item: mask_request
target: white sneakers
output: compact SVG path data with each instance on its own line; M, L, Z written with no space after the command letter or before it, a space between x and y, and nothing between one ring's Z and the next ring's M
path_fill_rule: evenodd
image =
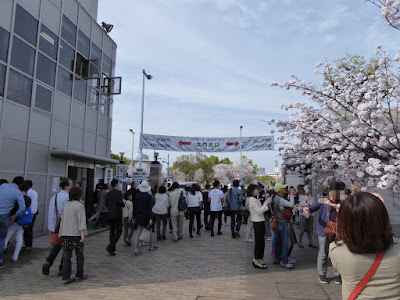
M247 239L246 238L246 242L250 242L251 243L255 242L255 240L251 238Z
M293 268L293 264L287 263L286 265L281 262L280 261L280 266L287 269L292 269Z

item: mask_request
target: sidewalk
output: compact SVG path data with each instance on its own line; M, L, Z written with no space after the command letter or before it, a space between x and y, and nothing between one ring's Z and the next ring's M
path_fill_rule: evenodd
M61 283L61 278L56 275L57 267L50 269L50 276L42 276L41 267L50 249L34 248L30 255L22 256L20 261L14 265L10 263L0 271L1 294L0 298L5 299L156 299L208 300L215 299L221 300L240 299L256 300L267 299L328 299L337 300L341 299L341 287L331 284L323 286L319 284L316 268L317 249L295 247L293 255L298 261L294 270L287 270L272 264L270 242L267 242L265 261L270 269L264 270L254 269L251 263L253 254L254 244L245 242L243 237L235 240L230 237L230 227L222 226L223 235L211 237L209 231L203 231L200 237L189 238L187 221L185 219L183 240L175 244L172 240L172 235L168 233L166 241L157 242L158 251L151 253L144 247L140 248L143 254L137 257L133 256L133 248L125 245L121 239L117 246L117 256L110 257L105 250L109 238L106 230L88 237L85 246L85 273L89 274L88 280L66 286ZM329 267L328 278L333 278L332 269ZM60 254L55 261L56 267L60 262ZM76 270L75 257L71 267ZM241 231L244 236L245 225Z

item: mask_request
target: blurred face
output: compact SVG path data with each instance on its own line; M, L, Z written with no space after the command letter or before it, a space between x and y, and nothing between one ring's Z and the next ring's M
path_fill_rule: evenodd
M259 189L258 188L254 190L253 193L253 197L257 197L259 193Z
M280 195L284 196L288 194L288 192L287 188L282 188L279 192Z
M344 190L332 190L330 191L329 192L329 199L336 202L340 202L345 200L346 198L346 194Z

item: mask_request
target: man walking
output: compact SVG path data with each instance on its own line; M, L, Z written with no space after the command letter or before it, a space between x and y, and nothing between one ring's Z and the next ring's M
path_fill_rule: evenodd
M69 192L73 185L72 179L65 178L61 180L60 185L61 191L51 198L50 200L48 212L48 229L52 235L57 223L58 218L62 217L62 213L65 205L69 200ZM42 267L42 275L49 275L49 271L51 266L53 265L54 261L61 249L61 244L59 245L54 245L50 253ZM62 273L62 260L59 267L59 273L60 277Z
M203 197L204 215L204 225L206 230L210 230L209 218L210 214L210 202L208 201L208 197L209 193L211 190L211 185L206 183L205 190L203 193Z
M33 228L38 210L38 193L34 190L32 189L33 185L32 181L30 180L25 180L25 184L29 187L29 189L26 193L27 196L30 197L31 201L31 206L30 204L32 215L32 223L24 228L24 233L25 249L23 253L21 254L30 254L31 252L33 241Z
M7 235L8 230L10 223L10 211L14 208L15 204L18 204L18 209L16 213L13 217L15 220L15 217L23 214L25 210L25 201L22 193L19 191L18 186L16 178L15 177L13 183L10 184L6 183L1 184L0 189L0 243L0 268L4 267L2 259L4 252L5 246L5 242Z
M223 192L219 189L220 187L220 183L217 179L213 184L213 188L209 193L208 199L210 203L211 219L210 223L211 231L211 235L213 238L214 234L214 227L215 219L218 218L218 230L217 234L220 235L222 234L221 230L222 224L222 213L223 209L222 204L223 204L224 196Z
M233 186L227 193L227 194L226 198L230 206L231 212L231 230L232 238L240 237L240 233L239 233L242 221L240 213L240 206L242 199L242 192L239 188L239 183L238 179L233 181Z
M116 255L115 251L116 249L116 245L122 233L122 209L125 205L125 201L123 198L122 192L117 188L119 188L119 184L118 180L114 178L111 182L112 189L107 193L106 198L106 206L108 210L108 223L110 227L110 244L106 247L106 251L112 256Z
M183 229L184 211L179 210L179 203L181 195L184 197L184 193L180 189L180 185L176 182L174 182L171 188L172 190L169 195L169 204L171 208L171 217L173 236L173 242L177 242L183 238L183 234L182 231Z

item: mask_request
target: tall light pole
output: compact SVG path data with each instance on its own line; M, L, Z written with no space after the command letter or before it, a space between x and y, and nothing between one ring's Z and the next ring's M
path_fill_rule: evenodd
M143 150L143 128L144 110L144 102L145 84L145 79L151 80L153 78L151 75L147 74L145 70L143 68L142 73L143 71L143 77L142 96L141 117L141 123L140 136L139 155L140 153L139 162L139 169L142 170L142 166Z
M166 163L167 163L167 183L168 185L169 177L169 165L170 167L169 153L168 156L166 157L168 157L167 161L164 160L161 162Z
M240 126L240 184L242 187L243 183L243 163L242 146L242 132L243 126Z
M132 134L133 135L132 140L132 152L131 167L131 182L133 182L133 171L134 173L133 169L134 153L134 132L131 128L130 131Z

